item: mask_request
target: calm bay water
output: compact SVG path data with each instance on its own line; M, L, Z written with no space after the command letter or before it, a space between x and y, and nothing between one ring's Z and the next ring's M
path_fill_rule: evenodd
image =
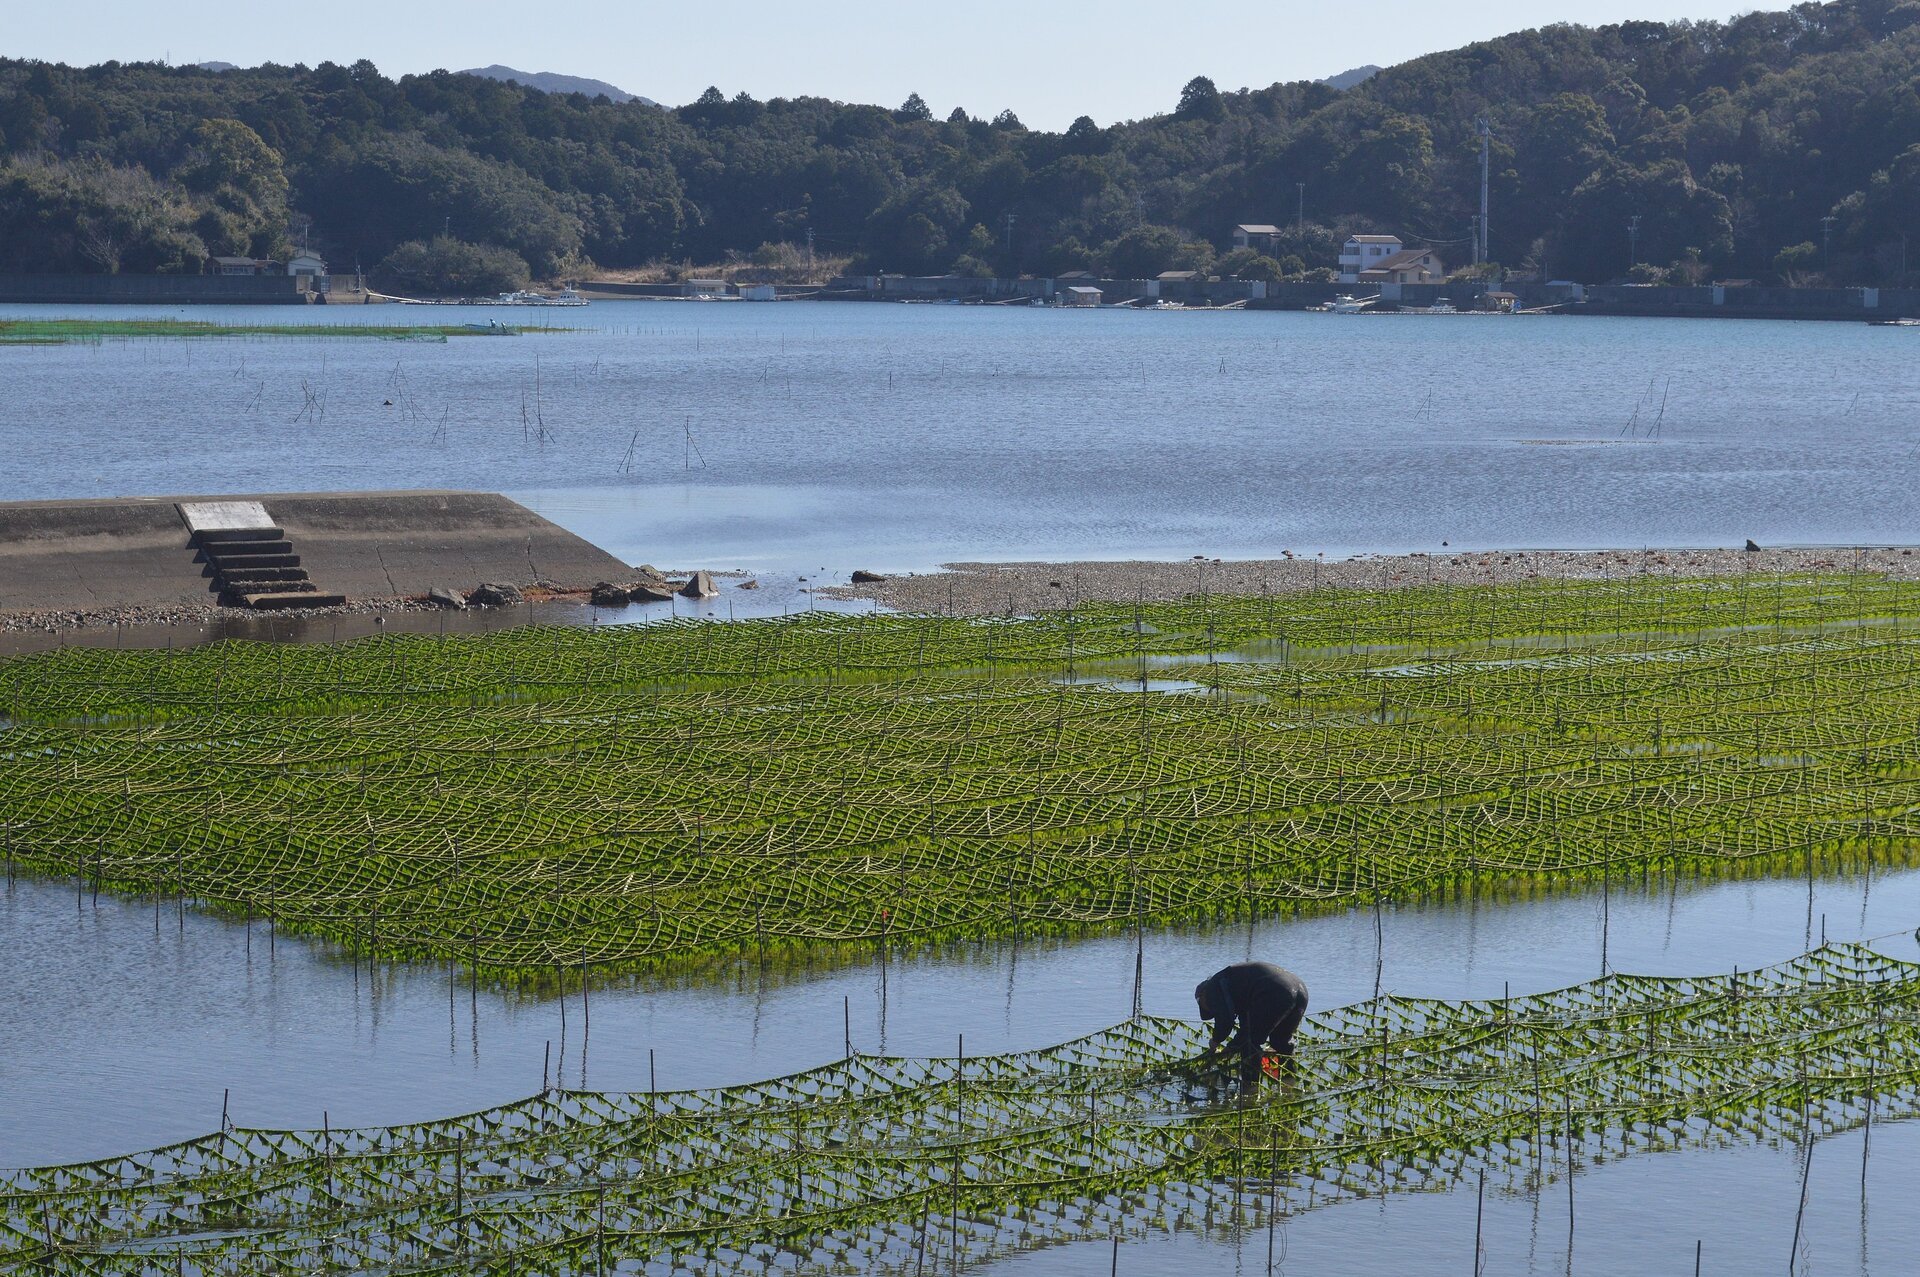
M775 570L920 569L961 558L1231 556L1500 546L1563 547L1920 541L1920 509L1908 497L1920 467L1920 334L1908 329L1793 322L1096 312L941 306L610 303L512 316L586 331L430 344L350 340L143 341L1 349L0 499L170 492L448 486L504 490L633 561ZM499 316L499 309L359 307L191 311L191 318L286 322L460 322Z
M1919 542L1920 333L1852 325L1624 320L1353 318L1274 314L1073 313L929 306L595 304L590 310L517 315L583 331L433 344L311 338L0 348L0 500L167 492L452 486L504 490L633 562L751 569L776 582L763 607L803 606L799 575L927 568L952 559L1273 555L1470 547ZM558 1002L470 990L441 968L358 968L304 943L210 919L127 900L76 901L69 884L20 881L0 896L0 967L17 999L0 1020L0 1165L77 1160L200 1134L217 1125L223 1089L236 1121L255 1126L397 1122L472 1109L537 1090L548 1042L568 1084L613 1089L665 1086L713 1085L770 1076L838 1057L845 1006L858 1047L907 1055L1036 1047L1118 1021L1132 1002L1133 942L1111 937L1040 947L980 946L892 962L597 991L584 1051L577 991L564 1038ZM1227 960L1270 956L1306 972L1321 1008L1369 996L1378 958L1389 991L1456 998L1542 990L1597 975L1603 946L1600 898L1586 895L1393 910L1378 955L1370 915L1270 921L1248 929L1150 935L1144 995L1149 1012L1189 1015L1193 982ZM1698 1237L1711 1273L1783 1263L1800 1184L1791 1153L1750 1147L1631 1158L1582 1174L1579 1271L1687 1270ZM1728 883L1612 895L1604 944L1616 970L1697 974L1785 959L1820 939L1886 936L1887 951L1912 956L1920 872L1862 884ZM1920 1167L1920 1130L1896 1124L1877 1134L1864 1198L1857 1135L1821 1144L1808 1198L1812 1255L1831 1271L1900 1271L1920 1246L1920 1222L1891 1203ZM1287 1225L1281 1272L1471 1270L1472 1190L1325 1207ZM1488 1272L1566 1271L1563 1201L1495 1196L1487 1202ZM1265 1271L1263 1233L1238 1243L1183 1237L1127 1242L1121 1272ZM187 313L255 322L465 322L501 311L367 309ZM998 1263L1008 1274L1107 1273L1109 1248L1080 1244Z
M705 1086L759 1079L839 1059L847 1025L858 1049L902 1055L947 1055L964 1033L969 1054L1043 1046L1123 1020L1131 1003L1135 943L1122 935L1040 947L992 945L835 969L595 989L585 1050L580 993L571 991L565 1025L558 1000L475 992L446 968L354 965L286 936L269 948L266 932L138 900L78 897L69 884L19 881L0 898L9 987L24 991L0 1035L0 1165L81 1160L203 1134L217 1127L224 1099L236 1123L263 1126L386 1124L466 1111L537 1091L549 1049L565 1083L609 1090ZM1920 916L1920 870L1860 880L1789 881L1659 885L1520 902L1440 904L1388 910L1378 949L1370 913L1278 920L1208 932L1155 932L1145 940L1143 1004L1150 1014L1192 1015L1192 983L1223 964L1250 956L1280 959L1307 974L1320 1009L1370 997L1378 961L1382 988L1399 995L1459 998L1542 991L1597 976L1604 956L1615 971L1695 975L1782 961L1821 939L1866 939L1893 956L1920 957L1911 927ZM1581 1173L1579 1209L1592 1271L1683 1270L1695 1238L1706 1237L1720 1273L1774 1265L1787 1251L1799 1169L1791 1151L1748 1146L1617 1159ZM1397 1272L1452 1268L1472 1252L1472 1187L1312 1210L1288 1223L1289 1272ZM1891 1206L1920 1169L1920 1126L1887 1122L1873 1136L1871 1172L1888 1208L1861 1213L1858 1135L1823 1141L1810 1211L1820 1253L1846 1272L1867 1252L1893 1273L1920 1247L1920 1217ZM1556 1187L1539 1198L1497 1194L1488 1205L1489 1272L1563 1272L1565 1204ZM1135 1237L1125 1247L1127 1274L1265 1269L1265 1232L1243 1238ZM1106 1273L1111 1250L1089 1242L992 1264L1019 1273Z

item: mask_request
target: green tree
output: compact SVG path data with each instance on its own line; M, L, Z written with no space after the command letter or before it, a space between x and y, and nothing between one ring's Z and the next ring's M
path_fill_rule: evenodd
M1149 279L1165 271L1175 268L1174 263L1183 246L1182 236L1176 229L1162 225L1146 224L1130 230L1108 245L1103 254L1107 274L1113 278L1132 279Z
M186 188L204 198L203 210L195 228L215 254L273 256L285 251L289 188L280 154L267 144L251 127L236 119L219 118L202 121L194 130L192 147L176 174Z
M1685 163L1667 160L1642 170L1614 159L1574 192L1561 247L1554 257L1573 278L1600 280L1621 276L1632 263L1628 260L1630 220L1639 218L1638 247L1640 261L1669 261L1685 256L1691 245L1708 261L1722 259L1732 248L1732 215L1724 197L1695 183Z
M1220 93L1215 84L1210 78L1203 75L1194 77L1183 87L1174 113L1176 118L1217 121L1224 117L1224 107Z
M29 158L0 166L0 271L27 273L198 273L208 252L190 226L195 212L182 191L157 181L141 167L112 165L96 160L73 163L47 158Z
M1798 244L1781 249L1772 259L1773 272L1785 282L1791 283L1820 271L1821 247L1810 241L1804 241Z
M377 286L401 295L445 295L473 297L526 288L530 278L528 263L512 250L495 245L465 243L444 235L428 241L409 241L398 246L375 267L371 275Z

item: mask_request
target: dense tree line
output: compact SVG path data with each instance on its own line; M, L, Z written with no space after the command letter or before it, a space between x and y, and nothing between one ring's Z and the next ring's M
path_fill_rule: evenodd
M1014 115L937 117L916 94L896 109L811 98L761 100L711 90L680 109L556 94L444 71L388 80L370 62L221 71L116 62L85 68L0 60L0 257L0 270L193 271L211 254L284 252L302 220L338 268L393 262L413 278L442 260L478 278L548 277L664 259L706 262L804 240L870 268L912 272L1055 273L1077 268L1134 276L1180 267L1275 277L1330 266L1346 233L1386 230L1464 260L1479 193L1478 117L1493 129L1491 256L1510 267L1593 281L1629 274L1629 219L1638 218L1638 277L1779 276L1890 283L1909 271L1904 246L1920 229L1920 0L1844 0L1714 22L1545 27L1410 61L1347 91L1304 81L1230 93L1196 77L1168 114L1103 128L1084 116L1059 134L1027 129ZM1288 231L1267 253L1227 252L1235 222L1278 222Z

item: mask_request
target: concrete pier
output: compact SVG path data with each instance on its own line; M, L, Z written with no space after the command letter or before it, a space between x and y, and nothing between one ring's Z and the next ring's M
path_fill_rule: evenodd
M313 579L353 600L420 596L437 584L465 592L483 581L573 589L632 575L620 560L498 493L425 490L388 492L194 495L0 503L0 612L207 605L220 601L215 567L195 543L181 504L257 501L292 546Z

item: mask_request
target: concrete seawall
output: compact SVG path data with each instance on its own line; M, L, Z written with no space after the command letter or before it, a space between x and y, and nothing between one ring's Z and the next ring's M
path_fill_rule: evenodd
M206 605L216 602L211 568L191 545L179 502L257 500L284 532L317 584L355 600L422 595L435 584L466 591L483 580L581 589L601 580L625 580L632 573L620 560L499 494L451 491L394 491L365 493L235 494L0 503L0 612Z
M0 274L0 302L52 304L226 304L305 305L325 297L313 291L311 278L286 276L152 275L123 274L109 275L51 274L39 275Z

